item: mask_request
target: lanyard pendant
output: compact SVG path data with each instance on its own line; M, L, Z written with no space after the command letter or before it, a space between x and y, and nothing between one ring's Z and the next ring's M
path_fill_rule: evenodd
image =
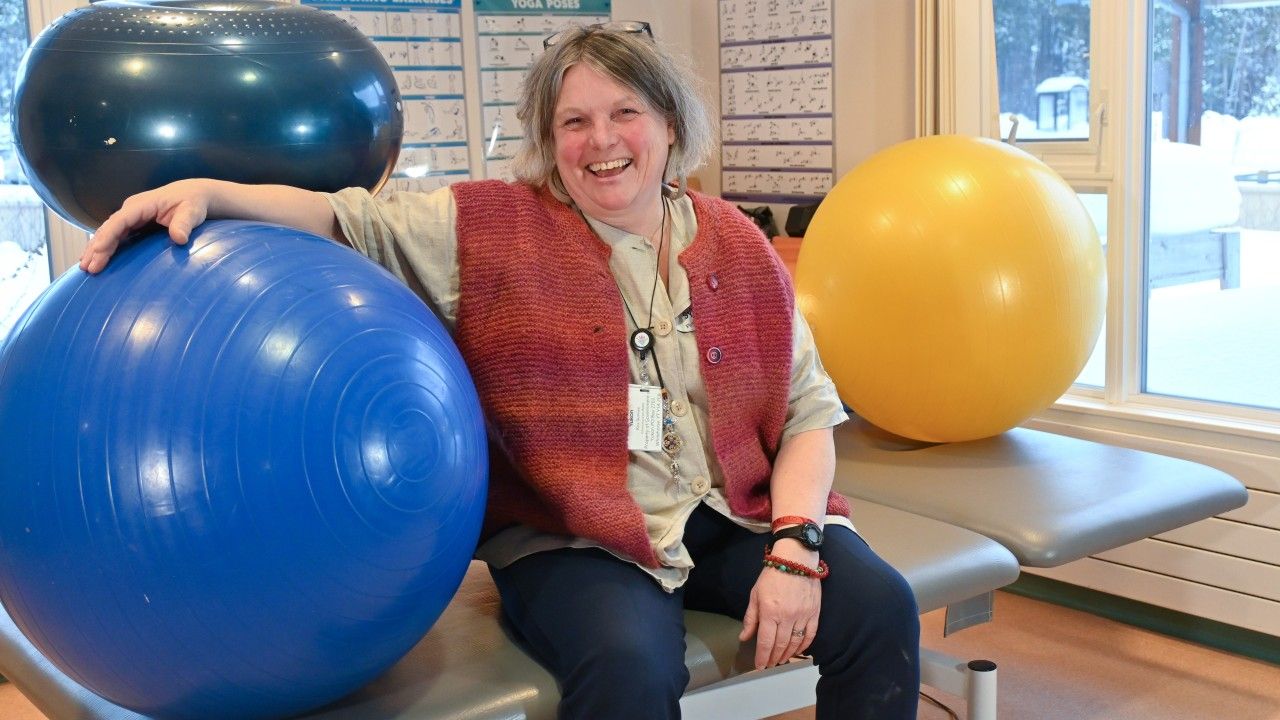
M630 337L630 345L643 359L645 355L652 346L654 342L654 336L651 330L647 328L642 328L634 331Z
M662 449L670 456L675 456L682 448L684 443L682 437L673 430L669 430L664 433L662 440Z

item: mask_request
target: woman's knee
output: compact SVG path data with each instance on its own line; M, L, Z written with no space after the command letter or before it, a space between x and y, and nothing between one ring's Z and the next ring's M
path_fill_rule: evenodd
M659 642L653 636L643 637L644 633L630 633L623 636L613 633L570 662L562 680L562 698L561 713L563 717L582 717L639 718L678 717L678 702L689 682L689 672L683 661L683 638L677 643Z
M909 620L908 625L917 625L919 612L914 592L904 577L894 568L885 563L872 571L875 581L862 583L861 590L868 596L868 603L874 606L877 610L900 620Z
M899 645L917 644L919 637L918 606L911 586L899 572L872 552L860 538L852 536L838 552L830 553L831 575L824 583L822 611L820 617L819 637L825 629L839 632L848 638L852 636L873 637Z
M684 662L684 639L652 628L619 625L599 634L572 664L571 673L603 679L616 686L633 685L650 687L656 690L663 688L674 688L678 698L687 684L689 675Z

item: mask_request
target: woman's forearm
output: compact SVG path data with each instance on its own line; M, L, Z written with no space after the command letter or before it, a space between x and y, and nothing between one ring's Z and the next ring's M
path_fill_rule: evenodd
M821 523L826 514L827 501L834 477L835 455L832 428L822 428L800 433L784 441L775 460L770 489L773 518L790 515L811 518Z
M231 218L255 220L275 223L297 228L341 242L346 243L331 207L323 194L290 186L278 185L245 185L216 180L199 180L194 182L206 183L209 199L209 218Z

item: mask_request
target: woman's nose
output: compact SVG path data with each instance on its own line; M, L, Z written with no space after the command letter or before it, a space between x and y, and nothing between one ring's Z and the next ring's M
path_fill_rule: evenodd
M613 121L607 121L595 123L592 128L591 139L594 147L599 148L609 147L614 143L617 136Z

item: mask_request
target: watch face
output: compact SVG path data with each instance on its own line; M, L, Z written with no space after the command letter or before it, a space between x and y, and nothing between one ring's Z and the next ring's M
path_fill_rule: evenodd
M821 532L815 525L806 525L803 529L803 534L802 543L811 548L819 546L822 540Z
M797 540L808 549L816 550L821 547L823 540L823 532L820 526L810 523L800 525L790 526L778 531L773 534L774 539L788 538Z

